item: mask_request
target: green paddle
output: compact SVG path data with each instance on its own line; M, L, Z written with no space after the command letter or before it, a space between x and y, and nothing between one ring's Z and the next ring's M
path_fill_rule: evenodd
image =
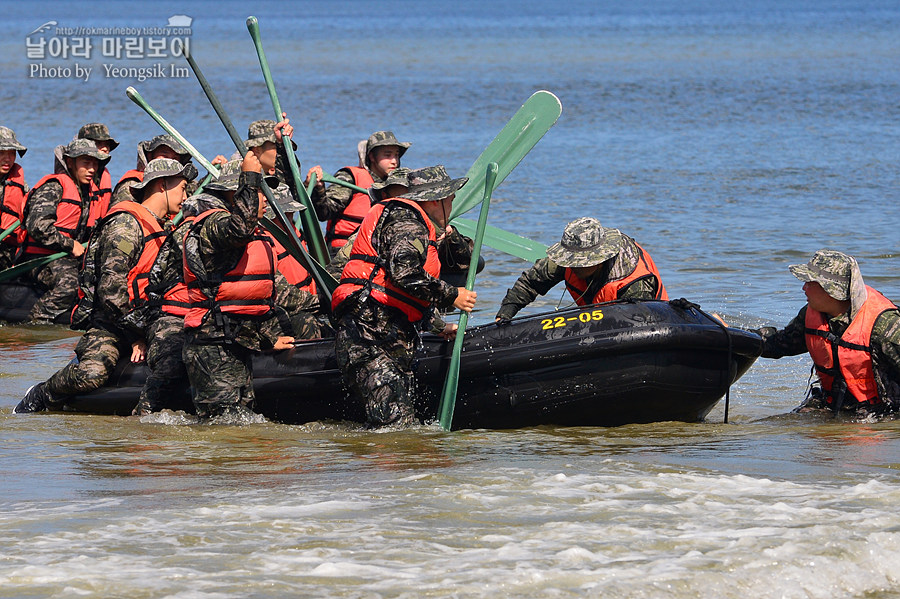
M171 125L148 104L134 87L129 86L126 90L126 95L136 104L140 107L164 129L169 134L173 137L202 165L216 178L220 177L218 169L214 166L189 142Z
M54 261L70 254L67 252L60 252L32 259L4 270L0 272L0 282L12 279L24 273Z
M480 200L480 193L483 188L487 163L494 162L498 164L498 173L496 185L500 184L506 177L552 126L560 116L562 108L559 100L552 92L540 90L534 93L515 114L473 164L466 175L470 179L457 193L450 216L451 220L473 208Z
M308 209L301 213L301 219L304 235L310 245L312 255L322 264L327 265L331 260L325 244L324 237L315 216L315 211L306 189L303 184L294 152L289 150L287 144L285 144L287 159L301 203ZM246 21L247 27L255 46L260 65L275 114L275 121L281 121L283 112L279 101L266 57L262 46L258 22L255 16L249 16Z
M288 243L281 243L297 259L304 264L317 283L317 291L322 294L330 307L331 293L339 284L328 271L306 251L283 211L274 198L271 191L264 181L262 188L269 204L284 226L285 236ZM210 103L229 135L241 156L246 156L247 149L243 141L190 52L185 54L188 62ZM309 212L305 209L302 213Z
M0 234L0 242L18 228L20 224L20 220L17 219L6 229Z
M462 311L460 318L439 408L440 427L448 432L451 428L456 399L461 355L464 335L468 320L468 312ZM492 162L487 165L484 180L485 188L474 241L474 247L467 275L465 288L471 291L474 287L474 282L485 230L491 195L498 172L498 165Z
M488 225L484 235L484 244L527 261L534 262L546 256L547 246L540 243L501 229ZM463 234L471 237L476 232L476 222L459 217L450 222ZM331 175L325 174L322 180L335 184L363 193L368 193L366 189L351 183L342 180Z
M535 262L540 259L546 257L547 246L539 242L531 240L499 228L487 225L484 236L484 244L511 255L530 262ZM460 217L451 221L452 225L456 226L461 233L470 237L476 232L476 222Z

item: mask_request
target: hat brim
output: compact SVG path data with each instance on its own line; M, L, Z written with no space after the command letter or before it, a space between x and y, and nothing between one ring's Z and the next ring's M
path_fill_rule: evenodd
M27 150L28 149L20 144L12 143L0 143L0 151L14 150L18 153L19 157L23 157Z
M449 181L428 185L413 186L405 193L401 197L418 202L439 201L454 194L468 182L468 177L457 178Z
M620 251L623 237L619 229L605 228L602 242L589 250L579 251L565 248L560 242L548 247L547 256L557 265L567 268L584 268L598 265L616 256Z
M272 135L250 138L244 141L245 147L249 150L255 147L262 146L267 140L277 145L278 141L274 133L270 134ZM295 151L298 149L298 145L291 139L292 146Z
M399 157L402 157L409 148L411 146L411 142L403 142L387 140L376 142L376 143L369 147L368 146L367 154L379 147L385 147L394 146L399 148Z
M105 153L98 150L94 150L92 151L80 151L74 154L68 154L64 150L62 156L65 158L76 158L80 156L89 156L95 158L104 166L108 163L111 158L110 154Z
M189 181L196 177L196 168L190 163L183 165L179 170L171 170L157 171L150 174L150 176L145 175L143 181L134 184L128 189L135 198L142 198L144 189L154 180L172 177L181 177ZM191 170L195 171L192 174Z
M808 264L802 264L798 265L789 265L790 273L803 283L814 282L818 283L829 296L839 301L846 301L850 299L850 283L849 279L846 286L816 275L811 271Z

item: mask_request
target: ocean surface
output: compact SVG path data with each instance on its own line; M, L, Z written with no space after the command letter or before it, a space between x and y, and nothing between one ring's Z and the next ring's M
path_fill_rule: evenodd
M109 166L114 181L134 164L136 143L162 132L123 92L129 84L208 157L234 150L193 77L104 77L105 67L186 66L182 58L104 59L98 34L92 58L30 59L25 52L29 34L51 20L59 27L163 27L174 14L192 17L190 48L240 132L252 120L273 115L244 19L255 13L283 107L295 123L303 169L320 163L329 173L355 161L355 144L376 129L390 129L413 144L403 162L413 168L440 163L460 177L520 105L538 88L553 91L564 105L559 121L494 194L490 223L550 245L568 221L587 214L634 237L652 254L672 297L687 297L739 327L784 326L805 303L800 283L786 269L824 247L856 255L866 282L900 301L900 6L896 1L806 0L787 1L477 2L119 2L1 2L5 34L0 40L0 124L12 127L29 151L21 161L30 184L50 170L53 146L69 141L83 123L103 120L120 143ZM704 423L441 433L435 425L378 433L339 423L196 426L177 415L131 418L9 413L28 387L68 362L76 339L60 327L0 327L0 597L29 597L347 597L900 598L900 422L853 423L789 413L804 397L810 362L804 357L760 361L732 388L729 425L719 404ZM500 300L526 263L487 249L488 268L479 276L476 324L491 321ZM93 67L88 80L28 76L41 61L45 67ZM560 287L529 308L530 313L568 304Z

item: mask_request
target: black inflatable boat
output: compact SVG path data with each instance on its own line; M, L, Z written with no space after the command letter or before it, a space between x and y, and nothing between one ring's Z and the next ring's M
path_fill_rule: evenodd
M31 308L41 295L33 287L19 282L11 281L9 282L0 282L0 322L18 323L23 321L27 318ZM64 314L57 319L56 324L68 324L69 314Z
M489 324L466 330L453 428L512 428L545 424L588 426L607 426L670 420L700 422L761 353L762 339L754 333L725 327L695 307L680 308L663 301L618 302L582 307L519 318L505 325ZM261 355L253 362L257 410L270 419L291 424L329 419L364 421L364 411L344 396L331 340L304 342L292 350ZM78 412L127 415L135 404L147 370L127 364L117 369L108 386L92 395L73 398L64 409ZM424 422L435 419L452 343L427 335L416 372L418 388L417 413ZM186 389L182 405L190 405Z

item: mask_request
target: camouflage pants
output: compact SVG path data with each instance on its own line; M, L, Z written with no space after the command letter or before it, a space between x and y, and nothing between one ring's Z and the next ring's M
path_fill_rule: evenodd
M17 247L4 242L0 242L0 271L10 268L14 263L14 259L17 251Z
M166 408L175 409L179 407L178 399L188 385L187 374L183 359L184 338L183 318L170 315L163 315L150 324L146 332L148 346L146 359L149 373L141 392L139 402L135 409L136 413L144 414L161 410Z
M211 417L227 412L231 408L254 409L255 396L252 384L252 351L235 344L196 344L185 342L183 353L184 364L193 390L193 401L199 417Z
M78 285L77 279L79 266L77 259L73 256L69 255L58 259L31 272L28 278L46 291L32 307L28 319L30 321L53 321L58 317L64 314L70 313L75 302Z
M82 336L74 350L79 362L69 364L49 378L45 387L55 399L60 400L67 396L85 393L96 390L104 385L114 369L123 349L123 345L117 336L103 329L91 327Z
M414 383L412 367L418 333L406 327L396 327L384 322L383 329L375 328L360 320L352 312L339 319L335 336L335 347L338 364L345 384L354 398L365 406L368 424L372 426L398 425L407 426L416 423L414 409Z

